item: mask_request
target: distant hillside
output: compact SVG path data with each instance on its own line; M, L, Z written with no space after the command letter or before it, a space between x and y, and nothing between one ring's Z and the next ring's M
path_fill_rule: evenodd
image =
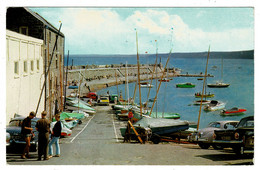
M220 57L231 59L254 59L254 50L250 50L246 51L242 51L224 52L210 52L210 58L222 58ZM85 57L136 57L136 54L94 54L73 54L69 56L72 57L80 57L78 58ZM183 53L177 53L173 52L171 55L171 57L182 58L206 58L208 52L193 52L187 53L189 52ZM139 54L140 57L155 57L156 55L157 54ZM158 54L159 57L167 57L170 55L167 53L162 53Z
M220 57L231 59L254 59L254 50L249 50L251 51L243 51L225 52L210 52L210 58L222 58ZM203 58L207 57L208 52L199 52L197 53L172 53L171 55L172 57L181 58L193 58L197 57L199 58ZM159 54L159 56L166 57L168 57L169 54ZM154 54L152 55L151 53L151 56L154 56Z

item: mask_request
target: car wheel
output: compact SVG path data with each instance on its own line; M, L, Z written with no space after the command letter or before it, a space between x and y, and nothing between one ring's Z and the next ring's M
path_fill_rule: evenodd
M243 147L234 147L233 150L236 154L236 155L241 156L243 153Z
M199 145L201 149L207 149L211 146L209 144L201 143L197 144Z
M37 142L33 145L31 145L30 149L32 152L36 152L38 148L38 142Z
M214 144L211 146L216 150L220 150L224 148L220 145Z
M151 137L151 141L155 144L159 144L161 141L161 137L159 135L155 134L154 133Z

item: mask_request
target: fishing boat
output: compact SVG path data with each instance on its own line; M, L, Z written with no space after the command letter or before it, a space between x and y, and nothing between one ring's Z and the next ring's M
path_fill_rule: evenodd
M154 86L150 84L151 83L145 82L141 82L140 85L141 88L152 88Z
M230 86L230 84L221 82L223 81L223 56L222 58L221 62L222 60L221 65L222 65L221 70L221 81L219 81L214 84L208 84L207 86L211 88L225 88Z
M176 87L179 88L193 88L196 86L194 84L190 83L179 83L181 84L176 84Z
M243 109L235 107L228 110L225 110L225 109L221 111L220 115L221 114L223 116L233 116L245 114L243 113L248 110L244 109Z
M225 108L225 103L224 103L220 101L215 100L211 100L210 103L205 106L204 105L204 110L207 111L211 111L220 110Z
M180 131L189 129L189 121L171 119L155 118L147 117L143 117L142 119L134 123L133 126L136 127L150 128L151 129L153 134L161 135L162 136L166 136L173 133ZM121 127L120 130L122 136L124 137L125 135L126 127Z

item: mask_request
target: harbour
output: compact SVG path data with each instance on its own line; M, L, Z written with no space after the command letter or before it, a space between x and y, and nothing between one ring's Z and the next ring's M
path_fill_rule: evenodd
M228 41L218 42L209 34L200 33L205 35L189 34L188 39L181 28L189 28L184 24L176 20L173 8L152 9L140 8L129 8L93 9L95 13L88 13L92 10L83 7L81 15L87 18L91 15L101 23L91 25L89 20L79 27L68 28L77 21L72 18L69 23L60 21L54 26L42 16L48 8L9 7L6 13L7 24L6 29L6 82L6 139L6 164L12 165L164 165L178 166L183 165L254 165L255 158L254 117L255 113L254 92L254 49L251 41L246 41L249 45L245 48L237 47L232 49L229 42L226 49L218 45ZM62 125L57 139L61 148L61 154L44 156L45 161L36 158L41 144L38 137L39 133L36 123L40 118L40 112L45 114L47 132L51 133L57 122ZM164 14L169 15L174 24L169 27L167 18L156 27L140 26L139 21L146 22L142 19L156 17L159 22ZM110 20L104 16L114 17L119 15L118 21L125 20L123 25L124 31L119 28L114 28L113 24L102 25ZM31 133L25 138L22 130L23 122L29 113L36 116L28 121ZM30 155L21 154L25 145L30 149ZM193 36L204 39L196 44ZM137 27L129 29L128 21ZM219 8L224 11L235 10L227 8ZM75 31L73 38L68 30ZM210 40L216 42L211 44L204 44ZM101 25L102 31L95 29ZM248 15L253 12L247 9ZM99 21L97 16L104 18ZM67 15L66 19L74 15ZM67 8L58 8L62 11ZM84 41L77 42L85 37ZM76 13L75 8L70 9ZM142 18L136 16L147 16ZM112 10L115 15L111 15ZM223 37L227 37L225 32Z

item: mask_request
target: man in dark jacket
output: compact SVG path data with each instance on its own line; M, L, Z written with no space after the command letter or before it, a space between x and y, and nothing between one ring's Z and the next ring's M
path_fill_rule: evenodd
M57 121L54 126L52 132L52 138L49 144L49 157L50 159L53 155L53 150L52 146L55 142L56 149L56 153L55 157L59 157L60 155L59 139L61 135L62 126L61 125L60 118L60 114L56 114L55 116L55 120Z
M37 121L36 125L36 129L39 133L38 138L38 160L41 160L42 155L44 156L44 160L48 160L49 158L47 156L47 148L49 140L50 124L49 119L48 121L46 117L47 113L48 112L44 111L41 114L42 118L41 119Z
M24 119L22 123L21 130L21 132L25 139L26 144L25 148L21 157L23 159L29 158L29 151L31 138L33 134L32 130L34 129L31 126L31 118L32 120L35 116L35 112L31 111L33 112L30 112L29 116Z

